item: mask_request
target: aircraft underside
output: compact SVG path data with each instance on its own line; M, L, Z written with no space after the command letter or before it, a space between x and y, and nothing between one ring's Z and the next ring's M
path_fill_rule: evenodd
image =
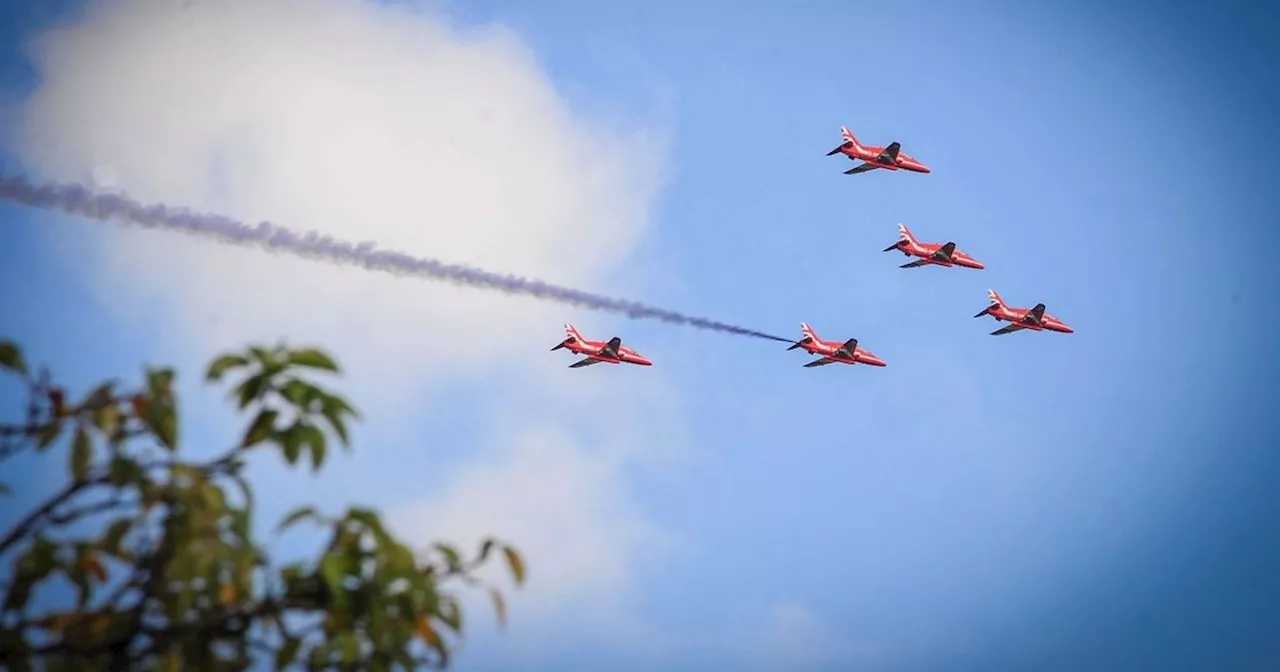
M858 363L856 360L840 358L833 358L825 356L821 358L805 364L804 367L809 368L828 365L828 364L839 363L850 365L854 365Z
M569 366L569 368L579 368L596 364L601 363L620 364L622 360L618 359L603 357L595 355L590 355L585 358Z
M852 175L867 172L875 169L900 170L896 164L882 164L871 161L867 161L855 167L843 172L847 175ZM849 157L853 160L859 160L852 157Z

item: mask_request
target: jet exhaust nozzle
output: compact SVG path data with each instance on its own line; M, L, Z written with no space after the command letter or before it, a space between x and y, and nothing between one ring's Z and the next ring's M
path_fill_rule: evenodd
M811 340L809 336L805 336L805 337L797 341L787 349L788 351L803 347L805 343Z

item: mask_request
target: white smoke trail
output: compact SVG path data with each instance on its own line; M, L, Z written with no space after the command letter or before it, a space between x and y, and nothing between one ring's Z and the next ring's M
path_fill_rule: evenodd
M36 186L20 176L0 176L0 198L30 206L57 210L102 221L112 220L153 228L159 227L212 238L225 243L260 246L272 251L285 251L307 258L341 264L352 264L384 272L450 281L456 284L525 295L598 310L624 314L633 319L648 318L705 329L789 343L794 340L720 322L691 316L627 300L615 299L512 275L505 275L387 250L376 250L373 242L350 243L313 232L302 234L264 221L252 226L221 215L201 214L160 204L144 205L123 195L95 193L82 185L49 183Z

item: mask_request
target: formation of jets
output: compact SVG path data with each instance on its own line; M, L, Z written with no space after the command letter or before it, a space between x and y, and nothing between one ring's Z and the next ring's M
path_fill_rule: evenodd
M841 153L851 160L863 162L843 174L853 175L879 169L930 173L931 169L910 155L901 152L901 144L895 141L883 147L862 144L846 126L839 129L844 142L826 154L830 156ZM921 242L904 224L898 223L898 240L882 252L898 251L914 260L902 264L899 268L913 268L932 265L983 270L985 265L957 247L954 241L939 243ZM1008 306L996 291L988 289L988 306L973 317L978 318L989 315L997 321L1009 323L989 334L995 336L1004 335L1023 330L1075 333L1071 327L1047 312L1044 302L1028 309ZM807 323L801 322L801 339L786 350L801 349L820 358L804 364L807 369L835 363L886 367L886 362L860 346L856 337L843 341L822 341ZM573 325L566 324L566 339L551 350L566 349L586 357L572 364L569 368L578 368L600 363L624 363L651 366L652 362L631 349L623 346L620 338L615 336L606 342L585 340Z

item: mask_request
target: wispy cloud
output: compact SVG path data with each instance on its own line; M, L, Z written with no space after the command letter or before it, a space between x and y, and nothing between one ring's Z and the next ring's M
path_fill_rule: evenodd
M642 119L611 129L576 116L567 108L518 36L498 25L463 30L417 7L382 7L353 0L187 2L94 4L75 23L38 37L32 49L40 80L14 133L23 166L38 177L69 181L92 180L141 200L174 203L254 221L268 219L419 254L587 287L620 266L644 233L650 204L659 188L663 155ZM349 369L349 386L373 428L360 437L370 445L327 484L326 497L356 493L365 502L388 504L386 481L419 478L396 468L419 459L415 442L390 442L428 432L435 409L421 406L424 392L448 393L463 383L490 430L462 436L451 448L443 487L402 501L394 520L418 542L443 534L464 542L492 532L526 548L532 580L527 604L514 597L511 612L613 604L635 578L637 552L668 536L626 497L629 468L654 437L679 434L679 416L661 403L615 414L605 399L641 405L665 398L661 370L621 368L565 372L566 362L546 352L559 338L564 308L282 258L149 231L112 230L80 246L86 277L124 321L161 309L164 329L156 356L192 369L215 350L252 340L303 340L334 349ZM490 404L485 386L530 392L561 403ZM624 157L610 150L619 141L631 146Z

